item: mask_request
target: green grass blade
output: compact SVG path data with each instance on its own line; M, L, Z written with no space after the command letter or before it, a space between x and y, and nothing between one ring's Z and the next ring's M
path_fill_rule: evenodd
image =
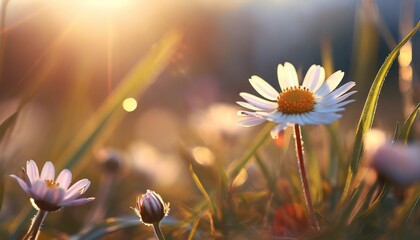
M212 214L216 214L217 218L219 214L219 211L216 204L212 199L202 184L200 180L194 171L192 166L190 163L189 170L191 175L194 182L199 190L203 195L207 202L209 207L210 207Z
M407 143L409 135L410 130L418 113L420 109L420 102L411 113L404 123L402 127L399 139L405 144Z
M347 222L349 217L350 217L358 201L361 194L361 189L362 187L356 189L350 199L346 205L343 209L338 217L337 221L339 225L341 225Z
M191 230L189 235L187 239L188 240L193 240L198 227L198 225L200 221L200 216L196 217L191 228Z
M233 162L234 166L229 174L230 181L233 181L238 175L242 169L246 166L257 151L270 137L270 132L274 125L272 124L267 124L259 133L250 146L243 156L240 158L238 162Z
M401 129L400 128L399 122L397 122L396 125L393 136L392 140L392 144L393 143L399 138Z
M402 46L413 36L420 27L420 21L416 26L396 47L389 55L381 67L376 76L370 90L362 112L361 117L358 124L356 136L351 163L351 169L355 174L358 168L363 150L363 138L366 133L372 126L377 105L382 86L385 80L388 71Z
M367 98L358 124L353 150L352 156L350 162L349 172L347 177L346 186L343 196L345 198L349 190L350 184L353 177L357 172L361 159L363 151L363 139L365 135L369 130L372 126L379 97L381 90L383 84L388 71L402 46L413 36L420 27L420 23L419 21L415 28L394 48L385 61L382 65L375 78L372 85Z
M368 206L366 210L365 210L357 217L356 221L362 221L365 219L366 219L382 204L386 197L390 189L390 185L388 183L384 183L384 184L381 189L380 192L374 201Z

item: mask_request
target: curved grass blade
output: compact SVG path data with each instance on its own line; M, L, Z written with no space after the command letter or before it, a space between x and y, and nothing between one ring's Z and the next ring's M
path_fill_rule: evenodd
M399 138L401 129L400 128L399 122L397 122L396 125L393 136L392 141L392 143L396 143L394 142Z
M407 144L408 139L410 130L414 122L417 115L420 110L420 102L411 113L404 123L401 130L399 139L405 144Z
M198 188L205 198L211 210L212 214L216 214L216 216L217 218L220 214L220 210L218 209L216 204L209 195L206 190L202 184L200 180L194 171L192 166L190 163L189 170L194 182Z
M361 189L362 187L356 189L348 202L341 212L337 219L338 225L341 225L346 223L351 215L356 205L361 194Z
M113 232L141 225L142 223L137 216L131 216L115 218L109 218L95 226L94 228L87 232L71 236L69 240L92 240L97 239ZM162 220L162 224L166 224L171 225L175 224L177 221L170 217L166 217Z
M361 159L363 151L363 139L366 133L372 126L379 97L381 90L383 84L388 71L402 46L415 34L420 27L420 22L418 22L414 29L394 48L380 68L375 78L370 90L360 117L356 133L352 156L350 162L345 189L343 195L342 199L346 198L353 178L357 172Z
M366 219L382 204L390 189L391 188L389 184L385 182L380 191L380 192L373 202L369 205L367 209L362 212L355 220L356 221L362 221Z
M196 217L191 228L190 234L189 235L187 239L188 240L193 240L198 227L198 225L200 221L201 217L199 216L197 217Z

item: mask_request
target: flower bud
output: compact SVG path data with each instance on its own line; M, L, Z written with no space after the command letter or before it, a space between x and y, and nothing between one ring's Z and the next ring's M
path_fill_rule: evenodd
M147 192L140 197L137 198L135 212L140 217L141 221L147 225L149 225L160 222L169 212L169 203L164 203L160 195L151 190L147 190Z

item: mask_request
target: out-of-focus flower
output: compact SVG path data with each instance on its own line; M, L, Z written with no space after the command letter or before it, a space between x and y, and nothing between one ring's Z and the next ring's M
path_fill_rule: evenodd
M123 153L115 149L111 148L101 148L96 154L96 158L105 172L109 174L118 174L126 171L127 169L127 162Z
M240 132L240 126L238 126L237 121L235 114L237 112L237 108L233 105L226 104L220 103L215 104L211 105L204 111L198 111L193 114L190 119L192 125L200 136L206 141L217 142L224 142L233 138L237 136Z
M82 179L69 188L71 181L72 175L70 171L66 169L61 171L57 178L55 178L55 168L51 161L46 162L40 174L37 165L33 160L28 160L26 166L26 170L22 167L22 179L13 174L9 176L15 179L23 190L31 197L31 201L35 208L45 211L56 211L63 207L79 205L87 203L95 199L93 197L87 198L78 198L89 188L90 182L88 179Z
M420 182L420 145L411 145L407 146L397 143L392 144L387 144L380 147L378 149L373 155L372 158L371 163L373 167L377 171L379 175L391 181L396 184L406 186L416 182Z
M275 140L280 132L290 124L308 125L329 124L342 117L337 112L344 111L343 107L354 100L345 100L357 91L347 92L356 84L353 82L349 82L335 90L345 74L341 71L338 71L333 74L324 82L325 76L324 68L313 64L309 69L303 81L302 85L299 85L297 74L293 65L287 62L283 65L279 64L277 69L278 77L278 81L281 89L280 93L260 77L254 75L249 80L254 89L262 96L267 99L263 99L248 93L243 92L239 95L246 100L246 102L238 101L239 105L248 109L247 111L239 111L237 115L244 116L239 122L239 124L246 127L257 125L265 121L271 121L279 124L271 130L271 135Z
M177 155L171 152L164 152L148 143L143 141L137 141L132 143L129 147L128 152L132 160L132 167L137 171L143 175L148 177L151 181L160 186L172 186L176 183L179 184L182 167L178 162L181 161Z
M305 209L300 204L294 203L290 203L282 206L275 211L273 221L273 230L275 234L284 237L297 237L302 236L306 233L311 229L308 219L305 214Z
M169 203L164 203L160 195L151 190L147 190L147 192L138 197L136 202L136 206L134 210L143 223L147 225L152 225L160 222L169 212Z

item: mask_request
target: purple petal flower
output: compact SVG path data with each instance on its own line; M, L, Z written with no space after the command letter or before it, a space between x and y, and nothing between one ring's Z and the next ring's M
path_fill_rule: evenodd
M94 200L94 197L76 199L79 197L89 188L90 181L86 179L81 180L69 188L71 181L72 175L70 171L66 169L62 170L55 180L55 169L52 162L46 162L40 174L37 165L33 160L28 160L26 166L26 172L23 168L23 177L20 178L15 175L9 175L18 182L19 186L30 196L35 207L45 211L55 211L63 207L68 206L80 205Z

